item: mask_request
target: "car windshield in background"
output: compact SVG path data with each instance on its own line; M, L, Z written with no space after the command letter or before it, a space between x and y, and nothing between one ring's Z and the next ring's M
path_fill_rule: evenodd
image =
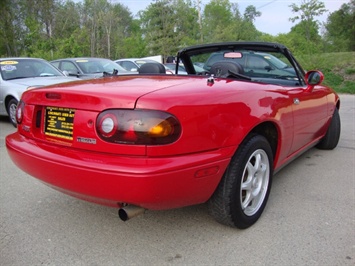
M194 55L191 58L193 63L201 66L203 63L203 69L208 72L209 72L214 64L220 62L234 62L239 64L245 76L252 78L261 78L280 79L293 80L298 79L296 72L287 59L283 54L274 52L266 53L262 51L247 51L243 50L239 51L229 50L223 50L223 51Z
M126 70L114 62L110 60L102 59L94 59L96 60L90 59L77 59L76 62L84 74L91 74L107 72L108 73L113 73L114 69L118 70L119 73L126 72Z
M285 63L276 57L270 54L260 54L261 58L262 56L264 60L265 58L265 61L269 61L271 65L272 65L279 69L282 69L290 67L290 66Z
M123 59L120 59L113 61L118 64L123 68L128 71L131 71L136 72L143 64L148 63L156 63L157 61L149 59L147 59L141 58L143 59L137 58L127 58Z
M173 72L174 74L176 70L176 63L167 63L163 65L167 66L165 67L167 68ZM187 73L185 67L183 65L179 65L178 68L178 73L176 74L180 74L187 75Z
M40 77L57 76L63 76L63 74L55 68L49 63L43 60L39 59L18 59L14 60L4 60L0 61L0 69L1 75L3 80L10 80L26 78Z
M194 70L195 68L196 73L201 73L205 71L202 64L202 66L201 66L197 63L198 64L193 64Z

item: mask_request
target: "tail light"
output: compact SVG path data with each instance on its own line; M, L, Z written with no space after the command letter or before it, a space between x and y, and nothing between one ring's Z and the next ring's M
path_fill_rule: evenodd
M16 120L17 124L21 124L23 119L24 111L25 103L22 101L20 101L17 106L16 113Z
M96 122L96 129L99 137L105 141L115 143L150 145L159 145L173 143L178 139L181 133L181 126L178 120L172 115L165 112L153 110L106 110L99 115Z

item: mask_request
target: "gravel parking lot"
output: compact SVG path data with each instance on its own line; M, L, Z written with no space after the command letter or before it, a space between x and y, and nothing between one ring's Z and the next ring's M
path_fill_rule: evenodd
M201 205L166 211L147 211L142 215L123 223L118 217L117 210L81 201L55 191L18 169L9 158L5 146L5 136L16 129L2 116L0 120L0 265L207 265L355 265L355 95L341 95L341 105L342 133L338 147L332 151L312 149L283 169L275 177L268 204L260 220L248 230L240 230L220 225L209 216L205 205Z

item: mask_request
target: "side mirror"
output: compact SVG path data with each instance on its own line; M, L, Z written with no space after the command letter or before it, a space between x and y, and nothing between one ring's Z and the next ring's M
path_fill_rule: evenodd
M270 66L266 66L265 69L266 70L269 72L272 70L274 70L274 68Z
M308 85L307 89L308 91L312 91L314 87L320 84L321 84L324 79L324 74L320 71L308 71L305 76L306 84Z
M69 76L69 72L65 70L61 72L63 73L63 74L68 77Z
M80 77L80 73L78 71L77 73L74 71L64 71L68 73L68 76L74 76L78 78Z

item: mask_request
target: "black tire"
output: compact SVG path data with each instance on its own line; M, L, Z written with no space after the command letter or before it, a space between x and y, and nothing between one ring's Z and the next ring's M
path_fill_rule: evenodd
M16 114L16 110L18 103L18 101L14 98L10 100L7 106L7 111L10 121L14 127L17 127Z
M271 147L266 138L260 135L251 135L242 143L233 157L225 173L216 190L208 202L209 212L217 221L223 224L242 229L248 228L256 222L260 217L266 205L271 188L273 171L273 156ZM248 197L251 197L249 202Z
M316 146L319 149L327 150L331 150L335 148L339 142L341 129L341 124L339 112L337 108L335 108L335 110L326 134L322 139Z

